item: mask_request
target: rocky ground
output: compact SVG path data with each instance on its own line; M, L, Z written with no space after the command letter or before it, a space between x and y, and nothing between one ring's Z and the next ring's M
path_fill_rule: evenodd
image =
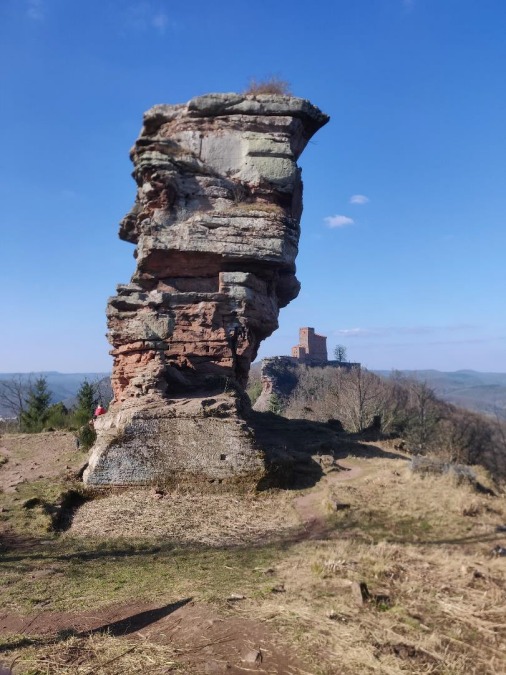
M480 475L481 486L493 488L494 496L449 476L413 474L410 459L383 443L344 443L340 453L316 457L324 473L314 487L296 491L282 490L228 497L220 494L200 496L182 491L123 491L88 499L74 476L83 459L69 433L33 435L5 435L0 440L0 523L1 531L0 663L17 675L107 673L286 673L297 674L422 673L489 674L506 672L505 586L506 504L498 489ZM81 499L61 499L70 492ZM61 509L69 511L69 518L60 518Z

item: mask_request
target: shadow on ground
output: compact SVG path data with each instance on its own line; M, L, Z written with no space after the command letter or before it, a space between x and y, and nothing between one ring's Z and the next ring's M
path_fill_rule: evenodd
M120 620L104 624L91 630L77 633L77 637L87 637L85 636L101 633L107 633L114 636L124 636L136 632L165 617L192 601L194 598L187 598L177 602L166 605L159 608L143 611Z
M150 625L168 616L180 608L192 602L193 598L187 598L158 608L150 609L136 613L119 620L108 622L93 628L79 631L72 627L59 628L56 635L46 638L33 638L25 637L0 646L0 653L6 653L33 644L40 646L61 642L71 637L84 638L98 634L105 634L116 637L126 636L146 628ZM32 620L23 628L22 633L27 633L30 628L37 633L37 624ZM40 614L34 618L38 619Z
M385 451L378 447L367 444L361 441L370 440L356 434L350 434L337 430L334 425L299 419L290 419L268 412L252 411L247 421L254 430L256 440L265 453L269 474L259 482L257 489L262 490L274 487L297 490L312 487L323 477L323 470L315 457L326 454L333 455L335 459L343 459L350 455L371 458L375 457L407 460L406 456L400 453Z

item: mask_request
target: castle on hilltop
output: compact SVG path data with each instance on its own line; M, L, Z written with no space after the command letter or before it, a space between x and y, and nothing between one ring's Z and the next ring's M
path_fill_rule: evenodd
M327 352L327 337L315 333L315 329L311 327L303 327L299 329L299 344L293 347L291 351L291 357L273 357L277 359L289 359L298 363L310 366L327 366L344 368L348 369L360 367L361 363L350 362L343 360L329 360Z
M299 366L342 369L349 370L362 368L360 363L341 360L329 360L327 352L327 337L315 333L315 329L311 327L301 327L299 331L299 344L291 348L291 356L273 356L262 359L261 374L262 392L255 402L253 408L258 411L265 411L270 410L270 403L273 395L281 401L286 402L293 392L299 380L300 374Z
M299 329L299 344L293 347L290 356L300 362L315 365L324 365L328 363L327 346L327 337L315 333L315 329L311 327L304 327Z

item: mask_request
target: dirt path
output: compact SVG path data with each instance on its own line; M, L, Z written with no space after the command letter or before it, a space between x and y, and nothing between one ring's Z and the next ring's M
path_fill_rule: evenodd
M324 507L324 500L329 488L334 485L342 482L354 479L361 475L363 471L362 467L352 464L348 461L345 462L341 461L337 464L333 464L328 472L311 491L306 494L296 497L293 503L295 510L301 521L305 531L305 538L310 539L319 539L324 537L328 529L325 516Z

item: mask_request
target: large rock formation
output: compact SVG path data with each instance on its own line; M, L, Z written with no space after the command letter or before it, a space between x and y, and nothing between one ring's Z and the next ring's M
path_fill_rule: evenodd
M193 99L185 105L157 105L145 114L143 129L131 153L138 190L134 207L121 223L120 238L136 244L137 267L130 284L118 286L118 294L109 300L107 315L114 362L112 380L114 399L109 413L96 422L98 436L84 480L91 484L127 484L204 477L220 481L257 480L265 471L265 462L248 419L248 402L242 390L261 341L276 329L279 310L297 296L299 289L295 268L302 203L302 183L296 161L311 137L329 118L305 99L276 95L211 94Z

